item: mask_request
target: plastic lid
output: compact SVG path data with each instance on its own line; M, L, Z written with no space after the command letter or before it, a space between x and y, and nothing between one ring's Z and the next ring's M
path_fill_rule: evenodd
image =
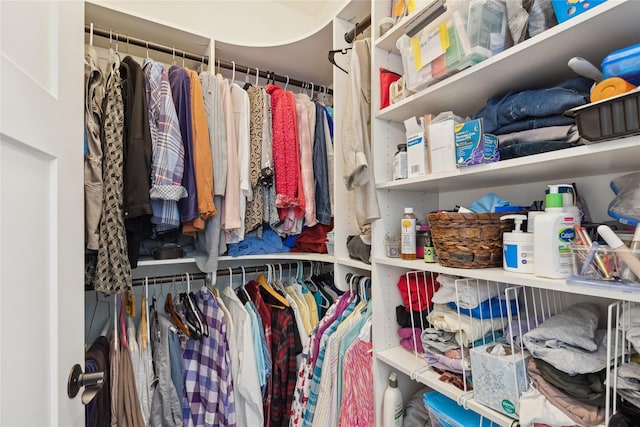
M405 207L404 209L404 213L407 214L412 214L413 212L413 208L411 207ZM561 204L560 206L562 206Z
M396 373L391 373L389 378L388 383L389 387L396 388L397 388L397 377Z

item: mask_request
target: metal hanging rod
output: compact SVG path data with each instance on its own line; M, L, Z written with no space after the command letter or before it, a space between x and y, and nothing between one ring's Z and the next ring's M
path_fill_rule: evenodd
M356 23L355 27L350 31L344 34L345 41L348 43L352 43L358 35L365 31L366 29L370 27L371 23L371 15L369 14L360 22Z
M177 58L183 58L207 64L209 64L209 60L208 56L194 53L155 43L142 39L128 36L124 34L99 28L93 26L93 34L102 37L130 44L175 56ZM216 66L254 76L258 73L258 76L262 78L296 86L329 95L333 95L333 90L323 85L316 85L312 82L303 81L276 74L270 71L266 71L260 70L256 67L252 68L232 62L221 60L215 60ZM85 33L91 34L92 29L91 25L85 24Z

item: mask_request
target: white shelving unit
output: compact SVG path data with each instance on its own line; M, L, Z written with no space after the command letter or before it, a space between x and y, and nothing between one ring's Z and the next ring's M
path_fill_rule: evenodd
M640 15L640 2L629 0L610 0L482 62L435 84L380 111L378 71L381 66L403 75L401 58L395 44L406 28L406 18L373 43L372 62L372 150L374 154L375 175L382 216L374 225L372 262L373 290L373 330L375 358L376 409L382 408L382 396L388 375L392 370L405 375L400 382L406 395L422 384L442 393L502 426L511 426L514 420L486 407L453 386L439 381L436 373L426 368L426 362L400 346L395 315L395 306L403 302L395 285L400 275L411 270L436 272L563 292L568 301L593 300L602 304L611 300L640 301L640 294L567 284L565 280L552 280L525 274L511 273L499 268L475 269L448 268L435 264L386 257L384 251L385 234L398 234L402 207L411 206L419 217L433 210L450 208L457 199L474 200L495 189L510 191L528 201L542 199L545 183L580 181L581 194L595 202L590 208L594 222L609 220L606 214L606 204L613 196L606 188L609 178L640 170L640 137L636 136L535 155L415 178L392 181L390 167L396 146L405 139L403 121L413 116L450 110L461 116L472 115L485 105L490 97L503 95L510 91L548 87L575 75L566 64L571 57L580 56L597 65L611 51L640 42L634 16ZM388 2L372 1L372 25L388 15Z

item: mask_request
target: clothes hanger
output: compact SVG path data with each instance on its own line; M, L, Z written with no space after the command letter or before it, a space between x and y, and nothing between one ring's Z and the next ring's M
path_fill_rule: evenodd
M148 306L146 302L148 301L148 277L145 276L145 292L141 299L141 321L140 325L141 331L141 345L143 350L146 350L147 348L149 334L148 315Z
M280 303L285 306L288 307L290 306L289 302L279 293L274 290L272 286L268 283L263 275L260 275L257 280L260 286L264 289L271 295Z
M259 87L259 72L260 74L259 68L256 68L256 81L255 86L258 87Z
M187 304L188 309L191 313L196 323L196 327L200 336L208 336L208 330L207 323L203 319L204 317L197 304L197 300L196 300L195 295L191 290L190 273L185 273L186 277L187 289Z
M173 47L172 52L172 65L176 65L175 54L175 47Z
M122 337L122 344L124 348L128 348L128 342L126 330L125 315L125 305L123 301L123 294L119 294L120 301L119 318Z
M89 41L89 45L92 46L93 46L93 42L94 28L94 23L92 22L91 21L90 26Z
M340 66L335 62L335 55L338 53L345 55L347 54L347 51L353 49L350 47L346 48L338 49L334 50L330 50L328 53L328 58L331 63L332 64L347 74L349 74L349 72Z
M182 67L185 68L185 52L183 51L182 63Z
M235 61L232 61L232 79L231 84L232 86L235 82Z
M148 41L144 41L146 42L146 59L149 59L149 45Z
M173 296L171 292L169 292L166 297L164 307L165 311L170 317L176 327L181 331L188 337L190 336L190 331L187 325L184 324L176 312L174 308Z
M289 82L289 76L286 76L286 80L287 78L284 89L286 92Z
M247 301L252 301L245 287L246 281L245 283L246 278L245 275L245 271L244 266L241 266L242 272L242 282L240 286L241 289L245 295L247 299ZM233 268L229 267L230 272L233 270L231 269Z

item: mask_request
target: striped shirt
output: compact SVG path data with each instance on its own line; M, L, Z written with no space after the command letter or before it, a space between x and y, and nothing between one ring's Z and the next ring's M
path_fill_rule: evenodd
M145 78L152 146L151 188L150 193L153 214L151 222L156 226L156 232L164 232L179 228L180 222L177 201L187 196L187 190L181 185L184 167L184 149L177 116L173 100L167 73L163 65L148 58L144 62L143 69Z

